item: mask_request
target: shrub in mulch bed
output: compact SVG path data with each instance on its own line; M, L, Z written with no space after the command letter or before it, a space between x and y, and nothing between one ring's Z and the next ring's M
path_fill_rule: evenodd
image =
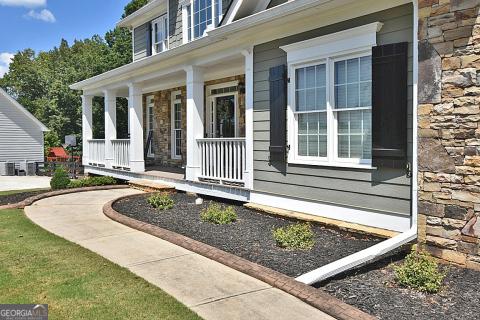
M70 180L70 181L67 187L70 188L77 188L88 187L99 186L114 185L119 184L118 180L112 177L106 176L94 176L92 177L88 177L76 180Z
M314 246L315 242L315 236L311 228L309 223L299 223L285 227L276 228L273 232L273 236L279 246L283 248L292 249L297 249L306 250L310 249Z
M224 225L225 224L231 224L237 220L237 215L234 208L232 206L224 207L220 205L213 203L206 208L201 211L200 216L202 221L211 223L216 224Z
M156 193L147 198L147 202L153 207L160 210L168 210L173 208L175 203L168 193Z
M445 276L441 290L436 294L423 293L417 290L406 288L398 284L395 279L395 272L396 266L404 265L408 250L400 250L389 255L374 263L353 270L322 283L315 285L341 300L383 320L433 320L480 319L480 292L478 288L480 281L480 272L449 265L440 265L440 270Z
M382 240L376 238L329 229L318 224L312 223L311 228L314 235L315 244L311 250L287 250L279 247L272 235L274 229L294 225L297 221L276 216L272 216L243 207L240 203L219 201L219 199L208 198L200 205L195 204L196 197L181 193L173 193L171 196L175 203L175 207L158 214L158 210L149 205L146 200L152 194L143 194L125 198L113 204L113 209L124 215L140 221L161 227L215 247L290 276L295 277L371 246ZM238 215L235 223L225 225L209 223L202 221L200 213L213 204L224 206L231 206Z

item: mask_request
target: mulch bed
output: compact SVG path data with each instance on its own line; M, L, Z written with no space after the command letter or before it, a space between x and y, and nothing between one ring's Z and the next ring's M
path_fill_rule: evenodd
M32 191L16 193L8 195L0 195L0 206L13 204L21 202L30 197L45 193L52 191L47 189L45 190Z
M227 204L234 206L239 219L234 223L229 225L216 225L200 221L200 212L210 204L215 202L220 203L218 199L206 199L202 205L195 205L195 197L182 193L175 193L171 195L175 202L174 208L166 211L159 211L151 207L146 200L149 195L145 194L129 197L113 203L113 209L124 215L137 220L161 227L220 249L290 276L295 277L376 244L382 240L374 238L326 228L317 224L312 224L312 228L315 234L316 243L313 249L308 251L286 250L278 247L272 236L272 229L293 224L293 220L261 213L244 207L240 204L232 202Z
M444 289L439 294L424 294L395 285L393 266L402 262L407 252L398 252L377 262L332 279L325 283L319 283L318 287L343 301L356 307L363 311L376 316L380 319L397 320L431 320L480 319L480 272L451 266L441 266L443 270L447 272Z

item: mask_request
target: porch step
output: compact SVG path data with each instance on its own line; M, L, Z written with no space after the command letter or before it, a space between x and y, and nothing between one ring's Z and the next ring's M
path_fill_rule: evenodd
M174 190L175 190L175 187L155 182L155 181L148 180L142 179L133 179L128 182L129 186L135 189L147 192L165 191Z

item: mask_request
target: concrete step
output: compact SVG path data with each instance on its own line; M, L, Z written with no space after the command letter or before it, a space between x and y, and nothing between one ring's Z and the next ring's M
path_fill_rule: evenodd
M169 191L171 191L175 190L175 187L160 183L151 180L141 179L133 179L128 182L129 186L135 189L147 192Z

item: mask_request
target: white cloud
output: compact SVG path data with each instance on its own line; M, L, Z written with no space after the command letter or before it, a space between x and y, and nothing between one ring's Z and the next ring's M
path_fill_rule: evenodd
M4 75L4 74L8 72L9 68L9 66L14 56L12 53L4 52L5 53L0 53L0 77L1 79Z
M52 23L56 22L56 19L52 12L47 9L43 9L40 11L31 10L26 14L25 18L30 18Z
M31 8L38 7L42 7L46 6L47 2L47 0L0 0L0 6L11 6L24 7Z

